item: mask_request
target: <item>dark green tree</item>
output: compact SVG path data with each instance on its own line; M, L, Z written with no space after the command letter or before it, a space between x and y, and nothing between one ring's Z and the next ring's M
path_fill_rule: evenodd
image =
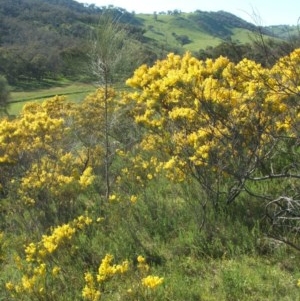
M7 81L5 77L0 75L0 115L4 114L3 113L8 115L8 111L7 111L9 103L10 93L10 88Z

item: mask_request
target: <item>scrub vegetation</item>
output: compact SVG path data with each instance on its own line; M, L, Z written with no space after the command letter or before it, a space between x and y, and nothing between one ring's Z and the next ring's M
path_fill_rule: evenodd
M156 52L153 62L145 60L144 53L138 52L125 29L109 8L98 20L98 26L93 27L84 58L76 67L83 68L81 74L48 73L43 78L16 77L9 73L1 78L1 92L0 145L0 300L36 301L103 300L175 300L299 300L300 290L300 185L300 150L299 146L300 118L300 51L297 40L266 40L262 33L246 45L231 41L224 41L216 46L195 51L183 51L193 37L180 30L169 37L181 43L181 51ZM179 22L184 25L191 24L199 14L209 25L214 14L197 12L189 16L177 11L153 14L150 22ZM43 2L45 13L50 5L74 5L72 18L91 18L102 10L93 6L86 7L69 0ZM138 16L122 11L124 15L142 23L151 16ZM220 34L230 30L219 23L218 28ZM222 12L224 23L231 15ZM26 15L34 12L24 10L23 17L26 24ZM77 77L86 79L85 83L73 80ZM56 20L57 27L62 30L60 21Z

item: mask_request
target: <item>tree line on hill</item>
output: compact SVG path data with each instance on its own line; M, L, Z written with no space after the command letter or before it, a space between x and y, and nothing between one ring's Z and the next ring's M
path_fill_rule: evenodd
M38 1L34 0L16 1L9 1L0 0L0 74L5 75L10 84L15 85L21 78L40 80L46 77L52 77L54 78L59 76L72 77L82 73L83 67L87 60L87 55L92 29L97 26L101 14L108 11L117 19L126 26L129 36L133 35L133 39L137 40L141 38L142 32L132 25L135 21L132 15L125 10L120 8L104 7L100 8L93 5L85 6L75 1L65 0Z
M245 58L250 59L266 67L271 67L275 63L277 59L291 52L300 46L300 39L296 37L292 40L288 41L283 41L272 39L263 39L261 35L256 35L258 36L253 36L253 40L248 43L242 44L238 42L230 40L224 42L214 47L208 47L205 49L201 49L196 55L199 59L203 59L210 58L215 59L221 56L228 57L232 61L236 63L240 61Z

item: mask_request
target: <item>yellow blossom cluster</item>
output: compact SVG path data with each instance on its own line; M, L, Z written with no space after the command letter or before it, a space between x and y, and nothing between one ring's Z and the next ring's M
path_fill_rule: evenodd
M92 301L96 301L100 299L101 293L99 289L97 289L98 284L108 280L110 278L118 274L123 274L128 271L129 267L129 263L127 260L119 264L112 264L113 259L113 255L109 254L106 254L101 263L98 269L98 273L95 278L91 273L87 272L84 277L85 281L85 285L82 291L82 297L86 300Z
M113 258L112 254L106 254L101 263L98 269L98 273L94 276L92 273L88 272L84 274L85 284L84 288L82 290L82 295L83 299L90 301L98 301L105 292L103 289L106 282L110 279L114 278L115 275L121 275L127 272L127 276L130 277L130 270L136 278L135 270L129 268L129 262L126 260L119 264L112 264ZM143 294L144 289L153 289L162 284L164 280L164 278L152 275L147 275L151 267L147 263L145 257L139 255L137 258L137 266L139 273L139 279L138 283L132 283L132 287L125 291L130 294L134 294L134 292L138 294Z
M66 225L59 226L54 229L51 235L48 236L43 234L41 242L42 248L40 251L40 255L49 254L53 253L61 244L71 240L76 230L76 229L72 227L68 224L64 224Z
M146 287L152 289L162 284L164 279L160 277L156 276L154 276L150 275L142 279L142 284Z
M99 144L103 144L103 140L105 135L104 127L105 129L105 119L100 117L106 114L112 114L112 113L117 105L115 98L116 98L116 92L112 89L107 90L100 88L95 91L96 92L89 94L85 99L80 105L74 106L70 112L71 118L72 116L72 121L75 126L73 130L77 138L89 149L90 153L89 152L90 160L95 164L99 164L103 154L102 150L98 148ZM107 103L107 112L105 112L105 108L104 99Z
M206 167L216 170L224 169L224 173L235 173L236 156L240 156L240 160L246 161L250 158L264 157L267 153L268 145L273 143L274 139L284 132L288 136L295 136L300 113L288 100L299 95L300 67L300 51L298 48L288 56L282 58L272 68L268 69L253 61L245 59L236 64L223 57L214 60L208 59L204 61L198 60L188 53L182 56L169 54L165 60L157 61L154 66L148 67L144 65L135 71L133 77L127 80L127 84L135 90L125 96L124 102L133 106L132 114L136 122L142 125L147 129L139 146L145 152L160 150L160 155L154 165L149 160L145 163L142 159L136 160L135 164L141 167L148 163L150 169L165 170L171 179L184 178L184 174Z
M139 269L143 272L148 272L150 268L146 261L145 257L144 257L140 255L137 258L138 266L137 264L138 269Z
M101 294L99 290L96 287L95 281L93 275L90 273L85 273L84 280L85 278L85 283L86 283L82 291L82 295L83 299L91 301L96 301L100 300Z
M81 230L88 226L92 223L92 219L90 217L81 215L70 223L55 227L52 231L50 235L42 235L41 241L37 243L31 243L25 247L26 261L29 262L33 262L38 261L38 262L46 256L51 254L56 251L59 247L68 242L73 238L77 230Z
M0 120L0 164L5 166L0 175L1 189L13 192L16 200L28 205L39 207L51 206L55 202L56 210L60 210L59 206L68 206L68 202L73 202L75 197L88 188L94 183L95 177L93 170L96 156L100 161L101 146L97 145L92 149L73 141L74 128L83 128L85 124L74 125L75 118L82 110L73 104L68 103L64 97L54 97L42 103L35 102L26 104L20 114L14 119L4 118Z
M93 221L90 217L82 215L77 218L73 220L73 224L75 225L75 228L79 229L83 229L87 226L91 224Z
M84 187L85 188L89 186L94 183L95 178L95 174L94 176L92 167L88 166L83 172L81 176L80 174L79 182L80 186Z
M97 281L99 282L104 281L109 278L116 274L122 274L126 272L128 270L129 266L129 262L127 261L125 261L121 264L115 265L114 263L112 266L113 256L110 254L108 254L103 258L98 270Z
M68 224L64 224L53 229L51 235L43 235L41 240L38 244L30 243L25 249L26 261L30 262L34 262L38 260L45 257L46 255L51 254L61 245L71 240L77 229Z
M146 258L140 255L137 258L137 262L138 262L137 266L140 272L141 276L141 285L147 288L153 289L162 284L164 280L164 278L152 275L147 275L150 269L150 267L147 263Z
M114 202L120 201L119 200L119 199L117 195L115 194L111 194L109 197L109 201Z
M156 178L157 174L160 172L162 164L158 159L157 157L153 155L149 158L145 159L139 154L133 157L128 156L131 166L131 172L129 172L128 168L126 168L122 169L121 179L122 178L126 178L127 180L131 180L135 183L137 182L142 185L144 185L143 183L147 181L151 181L152 179ZM134 179L131 178L134 177Z
M135 203L137 202L138 197L135 195L131 195L130 198L130 202L134 204Z
M17 118L12 120L4 119L0 120L0 162L15 162L19 160L24 152L35 153L43 149L46 151L50 152L54 145L58 140L62 139L68 130L64 124L64 120L62 114L63 110L62 109L65 99L62 97L55 97L42 105L37 103L29 103L24 106L21 115ZM53 107L61 107L60 114L57 111L54 115Z
M64 153L57 160L47 157L43 157L40 161L33 163L30 169L25 173L20 182L20 186L18 190L21 199L28 204L34 204L36 201L36 195L41 191L46 191L56 197L64 193L67 189L71 192L78 194L80 191L85 189L93 183L95 178L91 167L87 167L80 175L80 165L76 163L74 155L70 153Z
M29 269L26 274L23 275L19 284L15 284L10 281L5 284L6 289L12 293L19 293L17 294L23 293L27 293L31 294L32 293L36 295L42 295L44 292L44 287L46 279L46 277L47 267L45 263L40 263L37 267L33 268L34 269L30 268Z
M8 281L5 286L8 291L13 295L25 292L29 294L40 295L44 294L46 289L45 285L47 277L51 275L53 279L57 278L61 272L61 267L57 265L53 265L50 260L46 264L48 258L61 248L69 243L74 237L75 233L82 230L92 223L92 219L87 216L82 215L70 222L70 223L55 227L49 235L43 235L40 241L36 243L29 243L25 248L25 256L26 262L22 264L20 256L15 259L17 267L22 273L22 276L18 284L11 281Z

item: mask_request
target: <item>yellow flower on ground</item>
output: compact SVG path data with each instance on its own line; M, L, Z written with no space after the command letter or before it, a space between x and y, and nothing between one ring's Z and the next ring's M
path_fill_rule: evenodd
M45 275L46 271L46 265L45 263L41 263L39 266L34 269L34 273L35 275L39 275L41 276Z
M115 201L117 199L116 195L113 194L109 196L109 200L111 201Z
M84 216L82 215L80 216L76 219L73 221L77 224L76 225L79 229L83 229L86 226L90 225L92 223L92 219L87 216Z
M101 295L99 291L93 288L87 286L87 285L83 288L82 293L82 295L83 299L92 301L96 301L100 300Z
M91 273L87 272L88 273L85 273L84 277L86 284L83 289L82 291L82 295L83 299L91 301L96 301L100 300L101 295L100 291L95 288L95 283L93 275Z
M129 270L129 262L126 260L120 264L116 265L116 264L113 265L111 264L113 260L113 255L109 254L108 254L104 257L106 258L103 258L98 270L97 281L100 282L104 281L109 278L116 274L122 274Z
M149 271L150 267L149 266L146 262L146 261L145 257L144 257L140 255L137 258L138 263L137 267L138 267L140 271L145 271L145 272Z
M137 199L137 196L133 195L130 197L131 204L132 203L136 203Z
M146 263L146 259L142 256L140 254L137 258L138 263L144 263L142 264Z
M32 292L37 279L36 276L34 276L30 278L26 275L25 274L22 278L22 285L24 290L28 292Z
M164 278L159 278L161 277L155 276L150 275L142 279L142 285L144 286L152 289L163 283Z
M59 268L61 267L56 266L52 269L52 274L55 278L59 273L61 269Z
M14 286L12 282L7 282L5 285L6 289L10 291L12 291L14 288Z
M34 243L30 243L25 249L26 257L26 261L29 262L33 261L34 260L34 256L36 253L37 249L35 244Z

